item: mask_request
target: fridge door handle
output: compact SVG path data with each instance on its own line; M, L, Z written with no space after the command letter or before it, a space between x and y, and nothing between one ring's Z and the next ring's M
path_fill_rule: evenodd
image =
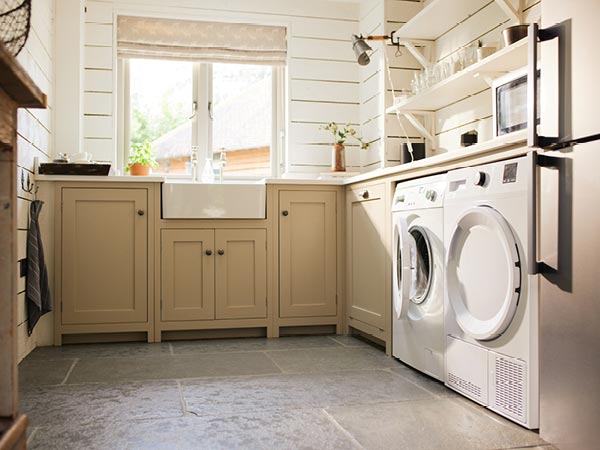
M528 135L527 137L528 147L541 148L548 148L559 141L559 137L550 137L538 135L537 129L539 88L537 80L538 78L538 42L548 41L557 38L561 39L557 28L540 29L537 23L529 24L528 35L527 97L527 111Z
M530 185L528 191L528 237L527 260L527 270L528 274L533 275L540 273L556 273L558 269L554 268L542 261L538 261L537 256L538 241L537 230L538 221L537 223L538 212L541 216L541 211L538 211L538 190L539 186L538 171L538 167L543 168L549 168L557 170L561 170L563 158L554 157L545 155L532 151L527 156L532 159L530 163L531 173L529 179Z

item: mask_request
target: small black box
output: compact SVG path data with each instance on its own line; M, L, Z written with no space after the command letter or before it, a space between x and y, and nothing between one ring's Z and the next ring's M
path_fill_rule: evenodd
M413 155L412 159L409 151L409 147L407 143L402 143L400 148L400 152L401 164L409 163L415 161L425 158L425 143L412 143Z

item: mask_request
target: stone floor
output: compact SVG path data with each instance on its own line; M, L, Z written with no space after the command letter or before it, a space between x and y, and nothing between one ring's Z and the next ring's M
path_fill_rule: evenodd
M379 349L350 336L309 336L275 339L237 339L149 344L104 344L38 348L20 364L21 411L30 417L28 446L33 449L87 450L102 449L295 449L427 449L551 449L534 433L526 430L453 393L441 384L388 357Z

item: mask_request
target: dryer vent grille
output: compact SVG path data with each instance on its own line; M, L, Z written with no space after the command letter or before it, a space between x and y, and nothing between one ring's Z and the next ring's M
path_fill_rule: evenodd
M455 387L461 391L474 397L480 400L481 394L481 388L470 381L458 376L451 372L448 372L448 382L451 386Z
M495 409L510 416L522 421L526 421L526 364L519 360L498 356L494 357L494 378L493 383L495 388L494 403Z

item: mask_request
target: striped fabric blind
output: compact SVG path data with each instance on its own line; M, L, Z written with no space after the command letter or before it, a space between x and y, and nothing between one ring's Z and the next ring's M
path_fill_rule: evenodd
M237 23L209 22L126 16L119 16L117 20L117 44L119 57L128 58L163 59L214 62L229 62L255 64L285 65L287 52L287 39L285 27Z

